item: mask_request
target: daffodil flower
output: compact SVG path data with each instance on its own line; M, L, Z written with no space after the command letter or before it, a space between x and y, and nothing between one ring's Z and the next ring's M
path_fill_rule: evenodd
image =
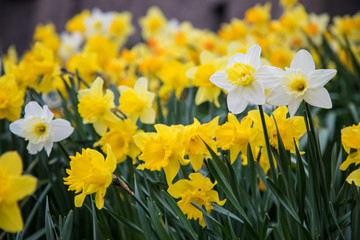
M214 83L215 85L228 91L227 102L230 112L237 114L243 112L249 103L259 105L265 104L265 94L264 89L273 87L272 81L267 81L263 82L263 79L258 77L255 73L259 70L261 63L260 57L261 51L261 47L258 45L254 45L244 54L240 53L236 53L229 59L228 64L224 71L218 71L210 77L210 81Z
M10 124L10 131L19 136L24 138L29 141L27 148L30 154L35 154L45 148L48 156L50 155L52 147L54 142L58 142L70 136L74 130L71 126L69 121L62 119L53 119L54 115L49 109L46 104L43 108L36 102L31 100L25 107L25 114L24 118L18 120Z
M272 81L278 81L279 85L275 88L272 88L268 96L267 101L270 105L283 106L288 105L290 116L291 119L295 114L300 104L303 100L309 104L317 107L329 109L333 106L328 91L323 87L327 82L335 76L337 71L334 69L319 69L315 70L315 63L310 53L305 50L300 50L291 61L290 68L285 68L286 72L279 68L263 68L257 73L267 80Z

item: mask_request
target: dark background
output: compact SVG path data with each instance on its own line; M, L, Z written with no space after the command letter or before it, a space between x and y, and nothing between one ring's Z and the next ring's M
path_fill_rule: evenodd
M190 21L195 27L202 28L207 28L216 31L221 22L228 22L234 17L243 18L246 10L258 3L264 3L267 1L243 0L97 0L0 0L0 51L4 52L10 45L14 44L20 53L29 48L36 24L41 23L54 22L58 33L62 32L67 20L84 9L92 9L98 7L104 11L130 11L133 15L133 23L137 29L136 33L130 38L130 43L135 43L140 41L140 36L138 24L138 19L146 14L147 9L151 6L155 5L159 7L168 19L175 18L181 21L186 20ZM332 16L338 15L353 14L359 10L360 0L300 0L309 12L313 12L318 14L326 12ZM281 13L278 0L272 0L272 17L277 18Z

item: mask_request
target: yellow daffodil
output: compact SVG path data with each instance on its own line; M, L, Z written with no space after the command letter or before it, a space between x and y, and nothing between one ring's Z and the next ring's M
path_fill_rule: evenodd
M128 119L124 120L117 120L119 121L109 124L109 129L99 141L94 144L94 147L99 145L102 146L102 150L107 154L107 150L106 145L109 144L117 160L117 163L120 163L126 160L127 155L128 156L133 159L133 163L136 163L136 156L140 155L140 150L135 144L133 137L138 132L137 127L133 122Z
M75 207L81 207L84 201L86 196L95 193L95 204L98 209L102 209L104 205L104 199L107 189L112 181L112 174L116 168L116 159L109 145L106 145L107 151L107 156L105 160L102 154L95 150L87 148L88 149L82 149L82 153L76 153L76 156L70 156L70 169L66 169L68 177L64 178L64 184L69 186L68 191L74 191L76 195L74 200Z
M103 90L103 80L99 77L97 77L89 89L84 89L79 91L78 94L79 101L78 108L79 113L83 119L84 123L92 123L96 132L101 136L103 136L107 129L107 123L117 121L117 118L113 112L110 110L115 107L114 100L114 94L108 88L104 95Z
M3 75L5 76L0 77L0 119L4 119L5 118L9 120L10 121L14 121L20 118L21 113L21 109L24 101L23 99L24 95L24 92L19 90L15 81L15 78L11 76Z
M110 30L110 35L113 36L120 41L123 42L134 32L134 28L131 23L131 20L132 16L130 12L124 12L122 13L115 13L111 22L109 32Z
M248 9L245 13L245 21L252 24L259 25L264 25L270 20L271 16L270 17L271 4L268 2L262 6L259 4L253 7Z
M184 159L185 152L184 139L184 128L182 125L178 125L168 126L160 124L156 124L154 127L158 133L145 133L141 132L135 135L134 138L135 143L140 149L142 153L138 158L145 163L138 166L139 169L148 169L152 171L159 171L162 169L164 169L168 185L171 185L173 180L177 174L180 168L180 164L185 165L189 163L189 160Z
M220 105L218 101L218 97L221 93L221 89L215 85L210 81L210 77L216 72L222 69L227 65L224 58L217 59L213 54L207 51L203 51L200 55L200 65L196 67L190 68L186 73L189 78L193 79L192 84L198 88L197 95L196 93L195 102L197 106L204 102L208 101L214 103L216 107L219 107Z
M347 127L346 127L341 130L341 138L342 144L345 150L349 155L340 167L341 170L345 170L353 163L357 164L356 165L360 163L360 124L356 124L358 125L354 125Z
M35 41L39 41L46 47L50 49L55 53L58 49L60 44L60 39L57 33L56 32L55 25L52 23L51 23L44 25L40 24L36 26L35 32L33 38Z
M195 207L191 202L196 203L199 207L204 207L209 214L213 208L210 202L214 202L221 206L225 204L226 200L219 201L218 191L211 189L217 184L211 182L210 178L205 178L202 174L198 173L194 173L189 175L190 180L182 179L170 186L168 189L169 194L175 198L182 198L177 203L184 214L186 214L188 219L199 220L199 224L203 227L207 226L206 225L202 212Z
M120 96L119 101L120 107L119 105L120 110L126 114L128 118L132 120L135 124L139 117L140 121L147 124L151 124L155 122L155 112L152 106L155 94L149 91L148 90L148 80L144 78L139 78L135 84L133 89L126 86L119 86Z
M79 32L84 33L86 30L85 23L84 25L85 19L89 17L91 13L88 9L84 10L80 13L75 15L75 16L68 20L68 21L65 26L65 28L68 32L72 33L73 32Z
M147 11L147 15L144 17L140 18L139 23L142 29L142 37L145 39L152 37L161 32L166 25L167 21L165 17L161 11L158 7L152 7Z
M98 58L98 55L94 53L88 53L82 52L78 54L76 54L71 56L66 63L66 68L70 71L74 73L78 72L80 77L86 82L90 85L93 80L96 72L101 69Z
M185 127L184 144L186 147L186 152L189 156L190 162L194 171L198 171L202 166L204 157L210 157L209 153L204 143L204 142L210 146L214 152L217 152L216 148L216 144L214 140L213 141L215 129L217 126L219 117L215 117L211 122L205 124L201 124L195 117L194 119L194 123Z
M230 150L230 160L232 164L235 160L240 152L242 153L241 157L243 161L242 164L245 165L247 164L247 148L249 143L254 154L255 153L254 148L261 145L263 137L261 127L257 125L253 126L253 120L249 117L244 117L240 124L237 119L233 114L229 113L228 116L228 121L224 124L216 128L215 133L216 141L216 145L223 150Z
M7 232L11 232L14 233L23 230L23 222L21 213L20 209L18 205L18 201L29 195L33 194L36 188L37 182L36 178L29 175L21 175L23 168L22 160L17 152L7 152L0 156L0 186L1 184L0 193L0 228Z
M27 148L30 154L35 154L45 148L48 156L50 155L52 147L54 142L58 142L70 136L74 130L71 126L69 121L62 119L57 119L53 120L54 115L45 104L43 108L36 102L31 100L25 107L25 114L24 118L18 120L10 124L9 127L12 132L17 135L24 138L29 141Z

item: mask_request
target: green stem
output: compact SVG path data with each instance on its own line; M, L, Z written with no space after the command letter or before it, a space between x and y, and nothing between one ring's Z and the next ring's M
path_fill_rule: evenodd
M270 165L271 173L274 183L276 182L276 172L273 158L269 141L269 139L266 124L263 109L261 105L258 105L261 119L264 135L267 152L269 160Z

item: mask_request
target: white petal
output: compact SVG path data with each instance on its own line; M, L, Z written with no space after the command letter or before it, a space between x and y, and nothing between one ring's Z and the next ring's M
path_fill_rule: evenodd
M53 119L54 115L49 109L47 105L44 105L41 116L43 117L41 118L44 118L46 122L50 122Z
M336 75L337 71L334 69L319 69L314 71L313 71L308 75L309 85L310 88L315 88L322 87L330 80Z
M27 149L30 154L35 154L40 151L41 151L44 146L43 143L34 144L30 142L29 143L27 146Z
M51 141L56 142L58 142L70 136L72 133L74 129L71 125L69 121L62 119L56 119L52 121L51 122Z
M215 85L228 91L233 88L233 85L227 80L226 76L225 71L219 71L215 73L210 77L210 81L215 84Z
M242 97L252 104L261 105L265 103L265 94L264 89L261 83L255 81L248 85L242 88Z
M294 69L298 69L302 70L305 74L309 74L310 72L315 70L315 64L313 59L310 53L306 50L302 49L303 50L299 50L292 60L290 66L290 68Z
M234 64L236 62L238 62L243 63L245 58L245 54L241 53L236 53L229 59L228 64L228 66L230 66Z
M283 106L288 105L291 99L291 96L288 94L283 86L277 86L279 87L272 88L266 100L266 102L272 105L279 106Z
M285 76L285 71L280 68L271 66L261 66L255 73L255 79L262 83L264 87L264 89L272 88L279 84L280 84L281 79Z
M11 132L21 137L24 137L23 132L22 133L24 119L21 119L17 120L9 125L9 128Z
M322 108L328 109L332 108L332 104L331 99L328 92L325 88L321 87L323 88L311 89L307 89L306 94L305 92L304 100L311 105L314 106Z
M246 53L243 64L244 63L248 64L252 66L256 69L258 69L261 65L260 54L261 56L261 48L259 45L255 45L248 49L248 50Z
M27 118L33 116L38 116L40 117L42 113L42 107L35 101L30 101L25 107L25 116L23 117Z
M290 101L288 105L289 115L290 113L290 119L292 119L296 112L303 99L300 97L291 97Z
M146 93L146 92L148 89L148 80L146 78L142 77L140 78L136 81L136 82L134 86L134 90L139 93Z
M44 146L46 152L49 157L50 154L53 146L53 142L49 141L50 142L46 142Z
M234 114L238 114L244 111L248 104L248 101L243 98L241 94L241 89L239 88L237 88L232 91L230 91L227 97L227 104L230 112L231 112Z

